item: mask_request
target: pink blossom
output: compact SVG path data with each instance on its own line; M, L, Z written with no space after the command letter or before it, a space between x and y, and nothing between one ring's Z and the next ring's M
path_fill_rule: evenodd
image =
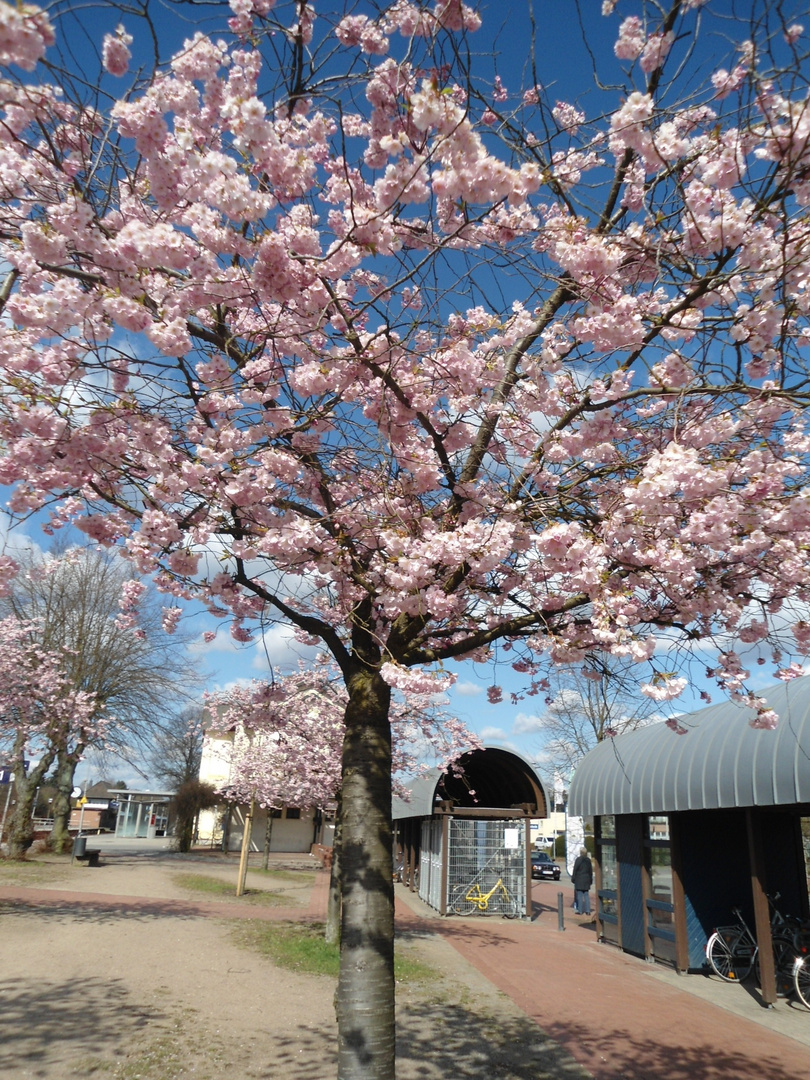
M670 718L665 721L666 726L670 728L675 734L680 735L686 734L689 730L687 728L680 724L676 718Z
M756 716L749 722L752 728L764 730L775 730L778 725L779 718L777 713L773 709L762 708L757 711Z
M646 73L650 73L661 67L669 53L675 38L673 31L669 31L664 34L654 34L647 41L641 54L640 61L640 68Z
M132 36L125 31L123 25L119 25L114 35L106 34L104 38L102 55L105 69L114 76L121 77L127 73L131 57L131 53L128 47L132 42Z
M784 34L785 40L789 45L794 45L804 32L804 26L798 23L794 23L787 27Z
M19 2L16 6L3 1L0 5L0 64L14 64L28 71L32 71L44 54L47 47L54 44L55 38L53 28L46 14L38 6Z
M633 60L639 56L644 48L646 39L641 21L637 16L628 16L621 24L619 28L619 35L614 45L614 53L618 59Z
M641 684L641 693L655 701L662 702L671 700L679 696L687 686L688 682L685 678L672 675L655 676L652 683Z
M162 609L162 626L165 632L169 634L174 633L181 618L182 612L181 608L175 606Z
M745 80L748 74L748 69L746 65L737 65L730 74L726 69L721 68L717 70L712 77L712 82L715 88L717 98L722 100L741 86Z

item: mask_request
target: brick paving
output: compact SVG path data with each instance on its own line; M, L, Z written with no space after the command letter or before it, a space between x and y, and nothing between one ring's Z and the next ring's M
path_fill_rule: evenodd
M533 922L512 922L500 919L435 918L398 889L398 924L411 925L428 918L433 928L594 1076L595 1080L810 1080L810 1014L799 1005L780 1002L774 1010L765 1009L744 987L734 986L697 974L679 977L661 965L651 965L596 940L593 924L566 915L566 930L559 932L556 909L536 903ZM553 888L552 883L538 883L534 891Z

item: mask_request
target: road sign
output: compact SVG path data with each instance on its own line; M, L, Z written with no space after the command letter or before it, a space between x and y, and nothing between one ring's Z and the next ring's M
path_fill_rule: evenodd
M8 768L0 769L0 784L12 783L14 779L13 770Z
M81 797L83 793L82 787L76 786L72 789L71 796L72 799L77 799Z

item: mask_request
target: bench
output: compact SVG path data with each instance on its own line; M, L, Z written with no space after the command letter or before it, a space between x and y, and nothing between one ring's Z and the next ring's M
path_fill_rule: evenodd
M90 850L86 849L83 854L78 854L74 857L80 861L86 861L89 867L98 867L99 865L100 849L94 849Z

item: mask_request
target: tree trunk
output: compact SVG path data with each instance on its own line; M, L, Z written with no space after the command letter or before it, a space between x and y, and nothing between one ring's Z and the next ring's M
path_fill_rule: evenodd
M272 807L268 806L266 809L267 816L264 841L264 846L262 868L266 872L269 868L269 857L272 837L273 825L273 818Z
M14 785L15 805L10 818L8 843L9 847L9 857L13 859L23 859L33 840L33 831L32 815L37 791L54 758L54 752L50 751L41 758L38 765L26 771L24 758L26 738L26 733L21 730L16 736L13 754Z
M71 811L71 795L74 785L74 778L78 762L84 748L83 745L73 753L60 749L57 754L56 779L55 777L57 791L54 797L52 807L54 822L51 837L51 848L56 853L66 852L69 842L69 819Z
M343 749L341 868L342 900L340 966L336 1004L338 1027L338 1080L395 1080L394 948L393 885L391 870L392 831L391 822L391 739L388 715L391 691L379 674L363 669L348 679L349 701L346 712L346 732Z
M337 944L340 939L341 902L341 882L340 882L342 822L342 798L339 791L338 796L332 852L325 933L325 939L328 944Z

